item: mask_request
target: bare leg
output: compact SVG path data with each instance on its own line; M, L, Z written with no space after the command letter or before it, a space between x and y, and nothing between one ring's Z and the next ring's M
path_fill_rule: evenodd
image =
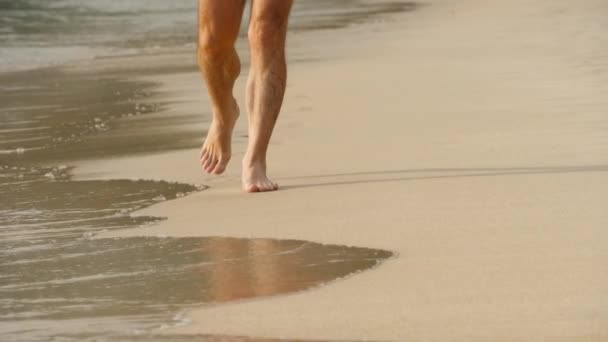
M278 189L278 185L270 180L266 174L266 156L269 143L283 100L286 84L287 73L285 55L285 43L289 13L293 2L292 0L253 0L251 20L249 31L249 38L251 53L251 67L247 87L247 101L249 124L249 143L243 162L242 184L245 191L252 192L272 191Z
M200 154L200 164L207 173L222 174L231 156L231 141L233 128L239 115L239 109L232 92L234 83L240 72L240 62L234 46L239 30L245 4L245 0L199 0L199 32L198 61L201 71L206 82L213 109L213 120L209 128L208 133Z

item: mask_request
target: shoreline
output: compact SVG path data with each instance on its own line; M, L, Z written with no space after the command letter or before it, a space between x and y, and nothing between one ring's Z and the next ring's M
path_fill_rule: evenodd
M313 32L300 36L298 44L311 47L309 54L353 56L324 62L291 65L286 101L270 151L271 175L283 186L279 192L249 196L240 193L238 167L243 148L245 120L241 119L235 131L235 155L224 177L203 177L197 165L198 148L166 153L78 163L74 179L143 178L207 184L211 189L145 209L135 214L169 217L156 226L103 236L217 236L295 239L396 251L400 256L386 261L381 267L313 291L191 310L192 325L169 330L177 333L308 339L443 340L510 340L599 341L608 337L605 303L608 278L605 268L608 217L602 205L608 200L607 139L601 127L608 104L602 96L608 87L602 80L607 64L591 64L602 72L595 74L580 59L594 55L600 20L600 1L588 0L568 14L566 1L543 1L529 7L522 1L482 4L472 1L452 1L399 17L408 19L359 26L332 32L333 41L323 33ZM202 82L196 73L185 72L165 77L162 92L181 100L166 110L173 113L194 112L204 105ZM562 47L579 34L574 25L555 26L559 18L568 23L587 20L590 33L577 41L577 51L563 51ZM558 19L539 20L544 13L553 13ZM244 77L240 78L235 91L242 95Z
M574 26L554 27L550 20L539 22L540 13L562 13L563 18L600 21L598 12L594 13L595 0L579 6L574 14L558 12L567 2L544 1L531 7L520 1L481 6L474 1L456 1L429 7L405 19L334 32L335 40L311 34L310 41L325 42L328 55L337 50L354 57L334 62L291 66L286 102L270 151L271 174L282 188L279 192L249 196L240 193L238 168L242 139L235 147L236 154L225 176L212 179L202 176L196 166L196 149L133 159L121 165L91 164L79 167L81 177L96 173L129 176L128 168L146 165L146 177L168 177L181 181L203 180L211 189L176 201L162 203L138 213L169 217L157 226L111 236L218 236L286 238L390 250L400 254L376 269L314 291L193 310L189 314L193 324L168 331L181 334L211 334L294 339L453 340L457 341L508 340L598 341L607 338L605 304L608 276L604 273L607 236L603 229L608 222L602 203L607 202L608 187L606 136L602 129L584 122L603 122L607 104L601 95L606 87L579 65L568 61L595 50L594 30L576 51L556 50L576 33ZM185 89L194 89L184 77L169 84L187 98ZM512 26L535 33L523 39ZM585 103L585 113L577 114L578 103ZM244 129L241 119L236 136ZM242 93L242 78L236 91Z
M64 241L42 240L54 233L48 231L42 232L46 226L44 220L40 221L39 244L47 242L52 245L48 255L56 255L52 248L65 251L71 247L69 238L73 238L76 248L95 250L96 241L88 241L100 232L132 226L137 227L161 218L129 215L132 211L149 206L149 201L157 202L182 197L186 192L179 191L178 187L189 187L187 184L168 184L166 173L156 177L156 182L146 182L141 178L152 179L134 167L128 177L116 177L112 175L94 175L88 182L73 176L74 165L102 160L111 164L119 162L117 155L125 155L122 159L163 156L162 151L173 150L184 137L190 139L190 131L201 135L205 125L200 111L205 105L195 109L188 98L204 98L202 82L194 65L193 54L177 53L168 55L112 57L26 71L1 74L2 82L11 85L3 95L3 104L9 119L3 131L12 134L3 146L8 153L2 170L14 170L2 175L39 183L35 187L5 188L5 193L18 192L23 198L32 200L34 211L42 218L46 201L50 199L75 207L89 206L92 214L102 216L97 222L99 229L89 230L86 225L71 227L71 236ZM141 242L163 245L163 241L210 242L219 240L214 238L186 239L143 239L108 239L97 241L104 257L110 259L125 251L134 251ZM185 89L156 89L160 79L166 84L178 84L183 77L187 78L186 93L196 87L196 91L182 98L175 98L175 92L183 95ZM36 333L61 334L63 329L47 330L42 321L31 321L26 332L31 339ZM164 250L167 259L183 266L188 256L175 259L179 251ZM249 239L251 245L266 244L280 245L289 241ZM266 273L266 282L283 292L285 285ZM111 262L97 268L101 279L115 265L121 264ZM150 286L163 281L162 267L158 265L159 274L145 284ZM180 132L171 146L163 146L169 141L162 138L170 132ZM30 97L40 100L46 106L40 107L26 103ZM90 199L86 194L81 201L69 201L83 195L82 190L98 194ZM135 204L120 202L127 198L140 196L144 197ZM7 316L14 317L34 308L21 306L22 312L12 311ZM10 326L4 332L18 337L23 327L14 330ZM5 207L10 211L12 203L20 200L9 196ZM45 268L38 273L41 278L56 271ZM27 128L20 127L25 121L17 121L21 118L33 118ZM185 103L185 112L177 113L176 103ZM16 211L17 223L28 218ZM27 257L16 252L10 255L16 259ZM87 272L77 267L83 262L75 261L76 272ZM35 112L41 108L45 108L55 114ZM155 137L159 146L151 145L149 137ZM38 266L37 260L31 260L30 270ZM61 311L61 303L47 310ZM18 275L23 273L18 266L11 271ZM293 58L298 62L307 61L305 56ZM37 145L21 145L34 139ZM317 269L322 276L329 276L328 272ZM20 280L26 286L28 279L16 276ZM169 186L177 189L167 191L160 188ZM129 274L118 271L123 279ZM340 246L319 245L323 247L336 248ZM4 185L13 180L5 177ZM44 297L47 292L39 292L38 296ZM25 129L30 130L25 134L18 135ZM44 316L43 312L30 314ZM188 184L200 184L198 180ZM116 299L116 307L122 304ZM114 328L125 328L118 324ZM310 273L307 268L302 274ZM115 200L107 201L113 195Z
M172 54L188 54L188 51L196 49L196 35L184 29L184 24L172 27L178 31L172 39L156 40L152 37L148 37L149 41L138 35L132 45L126 44L110 44L88 45L74 42L74 46L59 46L65 50L73 50L71 55L64 51L45 63L40 61L33 63L30 59L21 65L15 64L13 69L7 68L0 68L0 75L5 74L33 72L48 69L62 68L80 64L94 63L108 59L155 58L160 59ZM411 1L338 0L333 2L326 2L319 5L311 5L304 3L296 3L292 16L291 33L313 31L330 31L364 23L373 20L380 20L395 13L414 11L419 7L420 3ZM16 34L13 38L18 41L21 27L17 24L20 20L24 20L28 10L34 10L25 5L22 9L9 7L7 13L8 22L14 21L17 27L8 27L6 31ZM102 14L98 8L90 7L85 4L83 7L73 6L66 6L61 14L65 16L72 16L75 20L82 14L93 16ZM184 13L189 12L193 27L196 23L196 6L191 8L185 7L176 9L183 21L188 16ZM249 18L249 8L246 8L240 34L240 39L246 38L245 26ZM115 8L106 14L122 15L135 13L121 12ZM0 60L5 59L8 64L17 57L10 55L6 56L0 55ZM9 49L25 48L34 51L32 47L8 45ZM20 10L25 11L13 18L11 10ZM44 51L53 54L53 45L48 45ZM56 27L46 27L59 30L69 28L60 25ZM61 62L60 54L65 54L67 62ZM53 9L41 6L36 10L43 11ZM155 7L151 11L164 11L168 10ZM86 25L81 21L79 25ZM28 38L22 35L22 39Z

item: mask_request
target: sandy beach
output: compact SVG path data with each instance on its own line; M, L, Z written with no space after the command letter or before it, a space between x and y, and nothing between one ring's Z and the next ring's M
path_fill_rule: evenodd
M415 11L386 16L377 21L333 31L306 32L290 37L291 57L312 60L290 66L287 96L270 151L270 174L281 186L280 192L246 196L239 188L240 161L245 147L246 120L244 115L236 128L233 161L223 177L204 176L198 166L198 149L81 162L74 171L77 179L159 179L211 186L208 190L147 208L136 214L168 217L166 221L148 228L126 230L111 236L212 236L298 239L388 250L398 254L378 268L302 293L205 307L188 312L193 322L172 332L297 339L427 341L608 341L608 134L608 43L605 0L499 1L453 0L424 3ZM197 72L187 70L162 77L158 96L171 103L165 110L177 116L208 110L203 84ZM236 94L243 94L244 82L241 76ZM203 122L190 127L205 131Z

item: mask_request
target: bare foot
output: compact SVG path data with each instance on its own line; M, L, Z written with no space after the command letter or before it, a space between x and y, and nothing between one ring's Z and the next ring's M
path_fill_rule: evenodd
M207 137L202 147L200 155L200 165L208 174L220 174L224 172L231 157L231 146L232 132L239 115L239 109L235 100L233 100L233 110L224 122L218 122L215 118L210 125Z
M242 184L243 190L250 193L257 192L265 192L278 190L278 185L270 180L266 175L266 167L265 163L259 162L249 162L243 161L242 180Z

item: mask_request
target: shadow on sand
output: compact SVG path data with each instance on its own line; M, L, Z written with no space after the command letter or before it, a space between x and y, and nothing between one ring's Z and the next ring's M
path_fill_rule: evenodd
M608 165L587 165L585 166L550 166L528 167L480 168L429 168L396 170L374 171L329 174L289 177L281 178L288 183L280 188L284 190L314 187L349 185L376 183L381 183L423 180L458 178L493 177L504 176L579 173L585 173L608 172Z

